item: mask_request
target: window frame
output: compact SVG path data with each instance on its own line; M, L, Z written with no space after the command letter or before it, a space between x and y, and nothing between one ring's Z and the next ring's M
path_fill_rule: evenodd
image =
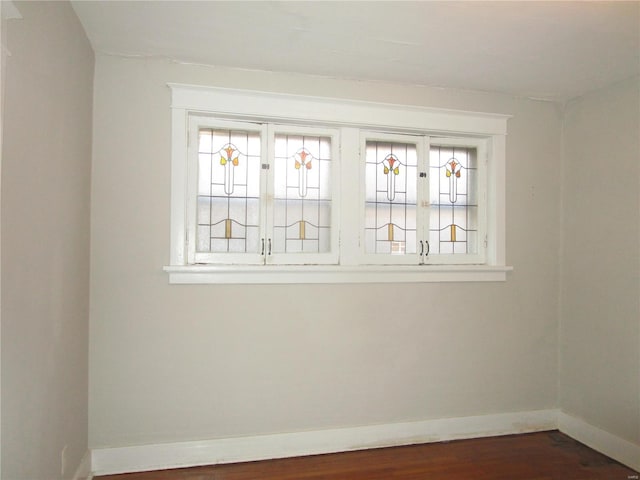
M171 92L171 211L170 264L164 267L171 283L326 283L504 281L512 267L505 265L505 146L507 115L459 111L410 106L210 87L169 84ZM334 192L338 199L339 221L339 265L280 265L268 264L246 265L217 263L202 265L190 263L187 248L190 240L188 230L189 201L188 178L189 118L198 115L213 117L220 121L267 123L316 127L339 131L339 181ZM375 265L362 263L360 240L362 219L361 210L354 202L361 203L363 185L360 158L360 134L362 130L397 134L455 138L484 139L487 145L486 186L486 255L483 263L462 265L426 263L422 265ZM347 188L357 182L359 189Z

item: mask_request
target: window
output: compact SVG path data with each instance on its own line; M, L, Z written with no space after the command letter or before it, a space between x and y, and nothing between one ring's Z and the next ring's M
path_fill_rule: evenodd
M504 144L506 116L483 114L219 89L172 85L172 163L171 264L165 268L172 283L310 283L504 280L509 267L504 265Z
M403 264L484 264L486 257L486 180L486 141L478 139L396 135L364 133L361 148L364 158L365 209L364 214L364 263Z
M200 115L193 115L189 117L188 181L186 199L195 201L195 206L188 207L187 248L189 264L325 264L338 262L338 234L337 215L334 210L336 196L332 187L339 168L334 163L338 135L336 130L265 123L231 122Z

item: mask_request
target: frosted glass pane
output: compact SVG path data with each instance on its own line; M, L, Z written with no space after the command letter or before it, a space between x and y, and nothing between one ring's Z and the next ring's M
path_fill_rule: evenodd
M260 236L260 232L259 227L247 227L246 232L246 252L259 253L261 247Z
M318 240L306 240L302 242L303 244L303 252L306 253L315 253L319 251L319 244Z
M468 231L467 234L467 253L472 254L474 254L478 253L478 232L476 231Z
M208 197L198 197L197 205L197 209L196 224L207 225L211 223L211 199Z
M286 251L286 228L274 228L273 234L272 253L282 253Z
M286 226L289 226L298 221L302 219L302 200L288 200L286 203Z
M286 204L286 200L276 199L273 203L273 221L274 225L282 227L286 225L286 211L287 213Z
M406 242L405 247L405 252L408 254L414 254L418 253L416 243L417 243L416 234L415 232L407 232Z
M391 254L391 242L385 241L377 241L376 244L376 249L375 253L386 254Z
M246 245L244 239L230 239L228 242L228 252L237 253L242 253L246 252Z
M198 226L196 232L196 236L197 240L196 245L196 251L201 252L210 252L210 226Z
M440 241L439 244L440 254L453 254L453 243L451 242L446 242Z
M324 227L330 227L331 223L331 206L329 202L320 202L319 205L319 226Z
M440 233L436 230L431 230L429 233L429 254L439 254L440 252L440 242L438 237Z
M320 228L319 231L319 253L326 253L331 251L331 232L329 228Z
M199 134L199 152L212 152L212 130L201 130Z
M365 233L365 251L368 253L375 253L375 230L367 230Z
M300 240L288 240L287 243L286 248L286 252L289 253L301 253L302 251L302 241Z
M203 154L199 154L198 171L198 195L207 195L211 194L211 185L212 181L211 174L211 154L207 153Z

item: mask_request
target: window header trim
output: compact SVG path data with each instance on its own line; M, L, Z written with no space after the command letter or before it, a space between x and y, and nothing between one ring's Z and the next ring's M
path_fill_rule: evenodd
M439 134L465 134L474 136L485 135L506 135L509 115L373 102L344 99L278 93L169 83L171 94L171 108L181 109L237 119L250 118L254 121L258 118L271 122L299 120L308 125L318 123L325 125L345 126L356 125L360 128L380 128L393 131Z

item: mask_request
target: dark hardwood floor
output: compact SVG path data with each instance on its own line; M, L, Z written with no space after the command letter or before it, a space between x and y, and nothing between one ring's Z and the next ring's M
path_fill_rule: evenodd
M437 443L284 459L117 475L94 477L98 480L302 480L306 479L323 480L500 480L638 480L638 473L556 431Z

